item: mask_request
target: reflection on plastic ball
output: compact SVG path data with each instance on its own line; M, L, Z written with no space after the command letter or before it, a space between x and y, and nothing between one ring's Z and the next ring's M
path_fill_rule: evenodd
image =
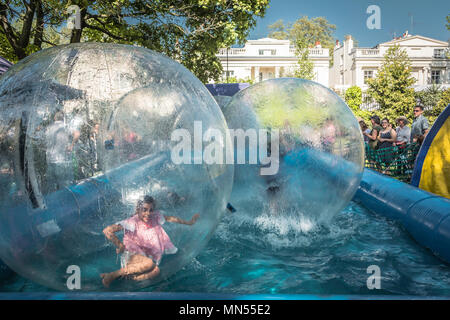
M171 135L174 130L181 129L194 136L194 122L201 122L204 128L214 128L225 134L227 126L217 104L201 82L184 67L164 56L146 49L123 45L82 43L43 50L21 61L0 79L0 142L1 146L0 235L0 258L19 274L54 289L104 290L101 275L121 269L121 263L138 263L132 256L131 245L119 256L114 245L104 237L109 227L137 216L136 229L145 224L140 253L158 262L159 253L163 254L159 266L159 276L145 277L151 270L143 264L132 274L123 274L110 284L111 290L131 290L148 286L175 273L192 260L207 242L224 212L232 187L233 167L228 165L199 163L174 164L171 151L176 143ZM144 206L137 202L149 194L155 200L151 218L141 216ZM199 216L197 221L191 219L197 212ZM196 222L190 226L178 222ZM156 226L158 231L144 231ZM132 236L134 231L123 227ZM166 245L160 244L163 237Z
M216 95L218 96L214 96L214 98L218 104L221 109L225 108L226 105L230 102L232 98L230 96L226 96Z
M231 201L238 211L246 212L254 218L265 216L287 217L289 221L293 221L298 225L291 227L297 231L307 231L321 223L326 223L351 200L359 184L363 169L363 139L357 121L348 106L332 91L314 82L301 79L281 78L261 82L241 91L222 109L230 129L265 129L279 132L278 150L269 144L267 148L272 158L272 165L279 168L275 174L262 174L261 158L257 164L236 165L234 183ZM239 153L239 144L235 143L235 153ZM278 219L272 219L276 225ZM279 164L274 162L279 158Z

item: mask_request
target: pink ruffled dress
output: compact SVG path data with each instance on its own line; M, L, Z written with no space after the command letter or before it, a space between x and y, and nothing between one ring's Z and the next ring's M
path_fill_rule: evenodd
M126 249L121 258L122 267L125 267L131 255L138 254L151 258L158 266L163 254L173 254L177 252L177 248L174 246L169 237L162 227L165 221L164 216L157 211L156 211L150 215L150 220L147 224L139 218L137 214L129 218L118 223L120 225L124 228L124 234L123 243Z

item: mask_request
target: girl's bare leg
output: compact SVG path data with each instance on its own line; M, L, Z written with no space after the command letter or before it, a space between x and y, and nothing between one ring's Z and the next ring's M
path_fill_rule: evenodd
M135 281L140 281L152 279L156 277L160 274L160 270L158 266L156 266L149 272L148 272L131 276L131 279Z
M131 257L128 263L125 267L113 272L108 273L104 273L100 275L102 279L103 285L108 288L111 283L119 277L128 276L145 273L152 271L155 267L155 263L151 259L141 255L136 254Z

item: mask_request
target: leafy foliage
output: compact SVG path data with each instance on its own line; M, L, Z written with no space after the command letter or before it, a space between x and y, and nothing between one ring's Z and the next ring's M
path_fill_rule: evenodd
M434 122L437 117L442 111L442 109L438 109L437 106L441 98L444 91L439 85L433 84L433 85L424 90L415 92L415 97L418 102L425 107L424 115L426 116L431 124Z
M247 83L252 84L255 82L249 78L244 79L240 78L232 77L228 77L228 79L227 83ZM225 81L226 83L226 79L224 79Z
M433 109L433 114L430 115L432 122L430 120L431 123L435 121L435 120L439 115L439 114L443 112L443 111L450 103L450 88L443 91L442 91L440 99L436 105Z
M368 79L368 88L367 93L379 103L380 107L377 113L382 117L386 117L393 122L399 116L405 116L412 121L412 109L416 103L412 86L416 81L411 75L411 64L407 53L397 45L389 48L384 57L384 61L375 78Z
M16 0L0 1L0 39L7 39L0 43L0 51L13 61L21 60L31 53L47 46L53 46L61 43L91 41L122 43L142 46L163 53L185 65L189 69L201 80L205 82L211 79L218 80L222 71L222 66L216 54L220 48L230 46L236 42L243 43L256 22L256 17L263 17L268 6L268 0L166 0L162 1L128 0L100 0L90 1L84 0L64 1L48 0L29 0L28 2ZM66 25L70 15L67 9L70 5L77 5L80 9L81 29L67 30Z
M321 46L330 50L330 56L333 57L334 43L334 39L333 34L336 29L335 25L329 23L325 17L317 17L309 19L307 16L303 16L294 22L286 24L281 20L276 21L275 23L269 26L270 32L268 36L277 39L288 39L295 44L297 50L301 50L302 48L314 46L317 41L321 42Z
M314 45L316 41L320 41L323 47L332 48L334 45L334 41L333 34L336 27L335 25L328 23L327 19L323 17L318 17L310 19L306 16L304 16L292 23L284 24L283 20L279 20L269 26L270 31L269 37L280 39L288 39L295 43L299 41L307 45Z
M315 77L314 69L314 65L312 61L310 61L309 56L309 50L305 42L299 40L297 43L296 53L298 57L298 65L294 71L294 77L310 80L313 80Z
M369 120L370 116L369 112L365 110L362 110L360 107L363 101L362 100L362 91L360 87L356 86L353 86L348 88L345 92L345 101L352 111L356 117L359 117L365 120Z

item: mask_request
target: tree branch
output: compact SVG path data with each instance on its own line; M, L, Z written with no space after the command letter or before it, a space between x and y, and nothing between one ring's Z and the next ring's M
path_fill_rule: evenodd
M88 24L89 23L85 22L85 26L86 28L96 30L106 34L107 35L116 40L125 40L127 39L113 34L107 30L103 28L101 28L97 26Z
M23 20L23 24L21 34L19 40L19 44L21 48L25 48L28 46L30 38L32 25L35 12L36 8L36 0L30 0L29 4L24 1L23 2L26 9L26 11Z
M20 46L18 38L14 30L10 24L7 17L8 8L10 8L8 6L0 3L0 25L3 30L3 32L5 36L17 57L20 59L24 58L26 55L25 50Z
M39 48L41 48L42 44L44 28L44 15L42 5L42 1L38 0L36 12L36 24L34 38L34 45L35 45Z

